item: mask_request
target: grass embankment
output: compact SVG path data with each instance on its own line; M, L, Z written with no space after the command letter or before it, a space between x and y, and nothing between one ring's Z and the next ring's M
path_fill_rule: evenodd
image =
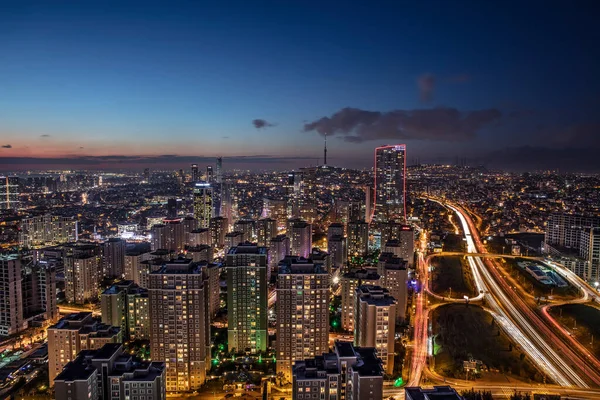
M473 282L471 273L469 268L462 256L445 256L443 257L434 257L431 262L433 268L431 285L434 292L440 295L450 297L450 290L453 298L463 298L465 295L470 297L476 294L475 286Z
M436 371L448 377L465 378L466 374L463 370L463 361L471 359L483 361L483 367L482 377L492 376L495 371L523 381L542 382L543 378L529 359L504 333L489 314L479 307L473 305L455 304L438 307L433 314L433 331L436 336L434 350Z
M583 345L587 348L598 358L600 358L600 309L582 304L567 304L560 306L550 308L550 313Z
M463 236L459 234L447 234L443 239L443 251L448 252L464 252L466 249L465 241L463 240Z

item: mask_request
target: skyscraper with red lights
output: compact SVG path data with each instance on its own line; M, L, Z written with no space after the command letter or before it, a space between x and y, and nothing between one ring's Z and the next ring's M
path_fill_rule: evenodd
M388 145L375 148L375 196L373 221L379 222L405 221L406 217L406 145L401 144L397 145Z

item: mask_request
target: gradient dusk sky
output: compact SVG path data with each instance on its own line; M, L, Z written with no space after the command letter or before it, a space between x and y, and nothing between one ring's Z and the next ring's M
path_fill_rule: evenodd
M323 133L328 133L329 164L364 168L372 163L374 146L389 143L407 143L409 162L454 162L456 157L465 157L472 163L517 170L545 168L590 171L600 171L600 38L595 1L449 1L349 1L107 2L3 2L0 12L0 170L68 166L89 168L163 166L179 168L221 155L227 167L290 168L322 162Z

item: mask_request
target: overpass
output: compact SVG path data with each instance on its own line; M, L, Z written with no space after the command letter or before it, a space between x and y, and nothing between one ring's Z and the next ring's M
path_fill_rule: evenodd
M487 253L479 253L457 252L439 252L437 253L432 253L427 256L429 257L458 256L462 256L466 257L469 256L473 257L490 258L516 258L532 260L543 261L544 259L543 257L525 256L509 255L505 254Z

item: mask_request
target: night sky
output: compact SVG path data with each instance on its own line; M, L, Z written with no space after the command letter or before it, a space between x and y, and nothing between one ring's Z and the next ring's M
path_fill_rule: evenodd
M102 2L2 2L0 15L0 170L66 167L101 168L186 167L191 161L208 162L221 155L227 168L281 169L322 163L323 134L328 133L329 164L360 168L372 165L374 147L383 144L407 143L409 161L454 163L459 156L469 163L512 170L557 169L564 171L600 171L600 32L595 1L443 1L436 2L258 1L134 3Z

